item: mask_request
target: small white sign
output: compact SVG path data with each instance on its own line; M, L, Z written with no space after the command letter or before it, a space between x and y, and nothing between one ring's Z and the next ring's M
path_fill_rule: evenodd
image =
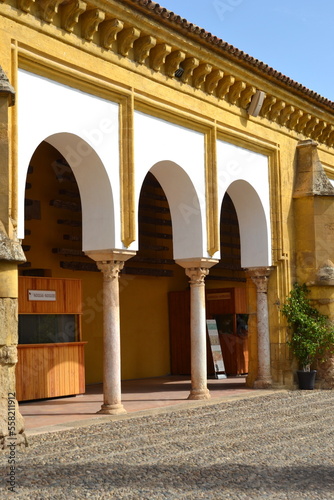
M28 300L31 301L56 301L56 291L44 290L28 290Z

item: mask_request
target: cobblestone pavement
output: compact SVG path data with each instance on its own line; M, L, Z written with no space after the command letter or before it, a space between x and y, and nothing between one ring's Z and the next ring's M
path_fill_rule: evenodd
M172 410L147 416L133 416L60 432L31 436L29 448L16 450L16 494L9 492L7 482L9 473L7 449L0 456L0 498L51 499L131 499L135 500L174 499L308 499L334 499L334 391L295 391L278 393L228 402L205 404L185 410Z

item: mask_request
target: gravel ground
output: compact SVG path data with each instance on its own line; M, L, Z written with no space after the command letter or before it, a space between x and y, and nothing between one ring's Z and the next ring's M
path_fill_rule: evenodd
M7 483L9 472L7 450L0 455L0 498L41 499L121 499L146 500L161 499L286 499L293 500L334 499L334 391L296 391L284 392L230 402L225 402L147 416L126 418L60 432L30 436L30 447L16 452L16 494L9 492Z

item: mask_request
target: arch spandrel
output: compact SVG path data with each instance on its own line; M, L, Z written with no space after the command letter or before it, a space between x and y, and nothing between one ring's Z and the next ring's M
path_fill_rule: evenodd
M272 259L271 250L270 190L269 185L269 175L268 158L264 155L221 141L217 141L217 155L218 195L219 205L220 207L226 191L233 201L239 221L241 245L241 264L243 268L252 267L271 266Z

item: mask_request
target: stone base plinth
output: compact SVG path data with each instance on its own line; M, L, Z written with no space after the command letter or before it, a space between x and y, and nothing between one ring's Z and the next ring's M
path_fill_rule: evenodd
M104 404L100 407L102 408L97 412L98 414L115 415L123 414L127 413L127 412L123 406L122 404L118 404L110 405Z
M272 388L272 382L271 380L267 380L263 379L264 380L256 380L254 383L254 388L257 389L268 389Z
M212 398L208 389L204 389L202 390L191 390L189 395L187 399L190 400L207 400Z

